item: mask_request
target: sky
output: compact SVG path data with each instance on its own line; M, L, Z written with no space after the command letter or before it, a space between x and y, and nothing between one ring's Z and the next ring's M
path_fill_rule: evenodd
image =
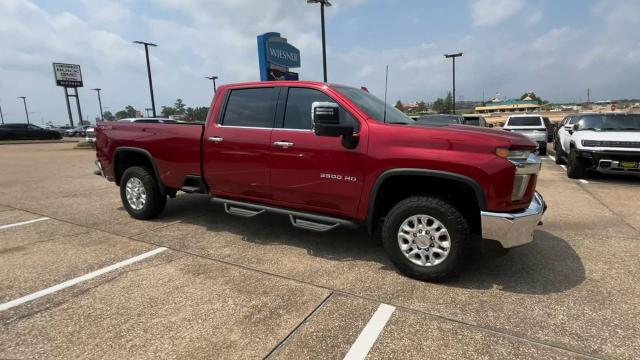
M640 0L332 0L333 6L326 9L328 81L353 86L365 86L378 97L384 96L384 68L389 65L388 102L434 101L452 88L451 61L442 57L445 53L464 52L456 62L457 100L478 100L495 96L514 98L529 90L552 102L586 101L588 87L593 100L640 98ZM91 88L101 87L103 108L114 113L129 105L141 110L150 106L144 51L134 40L154 42L160 46L151 49L151 63L157 109L171 104L179 97L189 106L209 106L213 93L212 84L205 76L218 75L218 84L259 80L256 35L266 32L279 32L301 51L300 79L322 81L322 62L319 5L300 0L0 0L0 103L6 122L25 122L25 113L20 96L26 96L32 122L39 124L49 121L59 124L68 122L63 88L55 86L51 62L73 63L82 65L84 85L80 92L83 115L93 120L99 113L97 95Z

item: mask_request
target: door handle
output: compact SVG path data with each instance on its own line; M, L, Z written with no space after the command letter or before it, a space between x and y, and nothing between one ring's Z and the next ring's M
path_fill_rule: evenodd
M273 143L276 146L284 149L291 148L295 145L294 144L293 142L283 141L277 141Z
M223 139L222 137L214 136L212 137L210 137L206 140L209 142L219 143L223 141Z

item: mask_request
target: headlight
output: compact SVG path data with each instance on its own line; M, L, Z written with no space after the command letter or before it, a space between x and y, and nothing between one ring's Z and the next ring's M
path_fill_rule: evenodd
M528 150L512 150L505 148L497 148L496 151L496 155L503 158L514 161L522 161L527 160L530 155L532 152Z

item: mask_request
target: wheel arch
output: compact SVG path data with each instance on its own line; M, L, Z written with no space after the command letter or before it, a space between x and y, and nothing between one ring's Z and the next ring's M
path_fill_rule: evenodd
M152 170L160 189L161 193L165 196L166 192L165 187L160 177L156 163L152 155L147 150L133 147L119 147L114 152L112 160L115 184L119 186L122 175L126 169L132 166L149 166Z
M471 224L475 231L481 230L479 221L480 215L480 211L486 209L486 201L483 189L478 182L471 178L466 176L454 173L436 170L415 169L404 168L387 170L378 177L372 188L367 212L366 225L367 230L371 235L377 225L376 221L389 210L389 204L385 204L383 194L386 189L398 182L403 183L407 181L414 183L446 184L454 188L463 190L460 194L456 194L460 199L464 196L473 197L475 201L472 208L478 210L477 215L477 223ZM403 194L393 200L402 200ZM424 194L426 192L418 192L413 195ZM410 195L412 191L405 191L405 193ZM433 192L432 195L442 195Z

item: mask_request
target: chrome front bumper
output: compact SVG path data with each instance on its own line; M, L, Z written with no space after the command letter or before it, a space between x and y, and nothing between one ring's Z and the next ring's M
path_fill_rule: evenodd
M482 237L485 239L496 240L505 248L510 248L527 244L533 240L533 233L536 226L537 226L546 210L546 205L542 196L536 192L534 198L529 206L525 211L517 213L501 213L481 211Z

